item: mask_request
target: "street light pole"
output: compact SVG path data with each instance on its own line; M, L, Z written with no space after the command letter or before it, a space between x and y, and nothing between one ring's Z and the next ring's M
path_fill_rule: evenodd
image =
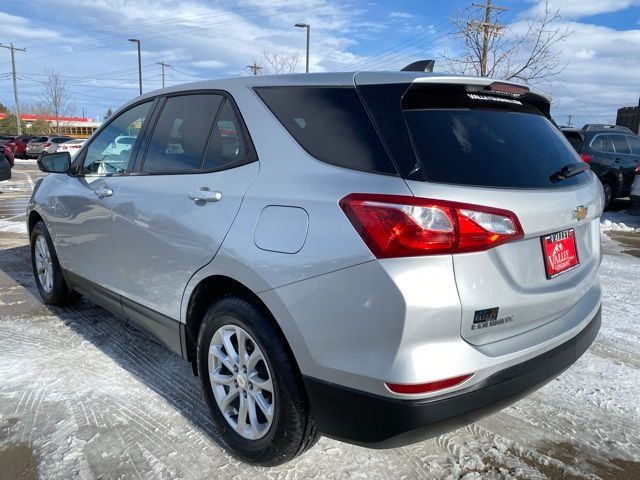
M139 83L139 94L142 95L142 80L141 59L141 43L139 39L128 39L128 41L132 42L137 44L138 63Z
M293 26L301 28L306 28L306 73L309 73L309 66L310 44L310 24L304 23L298 23Z

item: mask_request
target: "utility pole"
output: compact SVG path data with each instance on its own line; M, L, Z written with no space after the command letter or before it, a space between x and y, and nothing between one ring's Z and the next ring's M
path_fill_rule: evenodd
M162 84L162 88L165 88L165 67L170 67L170 65L165 63L164 61L156 62L156 63L161 66L161 74Z
M248 65L244 68L247 68L251 70L254 76L259 74L259 71L263 69L263 67L259 66L255 60L254 61L252 65Z
M567 125L568 127L572 127L572 114L569 114L568 117L568 125Z
M491 0L485 0L486 4L471 4L475 7L484 8L484 22L474 21L469 22L469 27L474 28L483 34L482 53L480 63L481 76L484 77L488 76L487 67L488 52L491 38L491 36L497 36L504 27L496 22L495 24L491 22L492 11L495 10L504 12L508 9L492 5Z
M0 47L9 49L11 53L12 73L14 95L16 114L17 134L22 135L21 121L20 116L20 109L18 97L17 82L16 70L15 65L15 51L19 51L26 52L26 49L17 48L12 44L6 45L0 44Z

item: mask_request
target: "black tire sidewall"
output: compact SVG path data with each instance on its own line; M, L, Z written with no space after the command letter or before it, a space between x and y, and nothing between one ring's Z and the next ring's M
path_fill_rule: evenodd
M245 300L234 297L223 297L210 308L202 323L198 339L198 369L207 403L224 442L229 448L231 452L247 462L263 465L276 465L288 460L297 454L304 433L304 412L299 411L300 401L298 388L293 393L288 386L297 384L296 374L288 358L282 356L288 353L282 342L281 335L273 326L270 321L260 310ZM269 432L262 438L255 440L248 440L236 433L223 416L214 397L208 373L208 350L211 339L219 327L233 323L247 331L258 344L265 357L274 386L274 417Z

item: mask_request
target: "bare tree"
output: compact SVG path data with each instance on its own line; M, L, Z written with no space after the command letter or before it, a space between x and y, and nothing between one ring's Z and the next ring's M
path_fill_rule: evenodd
M492 5L490 0L483 5L473 4L464 10L460 10L450 20L464 45L464 51L456 57L443 56L450 69L457 73L534 83L551 80L563 71L566 66L562 59L562 50L557 47L572 33L569 29L556 26L560 17L558 10L552 11L547 0L541 11L514 30L501 24L501 19L506 9Z
M277 74L294 73L300 58L299 53L292 54L280 53L272 53L266 50L263 53L263 58L267 65L266 69L268 73ZM254 61L254 65L259 65L258 63Z
M70 116L74 113L76 108L71 98L71 93L64 80L59 74L53 71L46 71L46 77L42 82L42 94L37 103L38 110L41 112L56 118L54 125L55 133L59 133L59 125L60 127L59 117Z

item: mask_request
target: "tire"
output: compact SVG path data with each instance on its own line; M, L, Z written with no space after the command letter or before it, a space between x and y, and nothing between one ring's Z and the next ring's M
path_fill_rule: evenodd
M601 181L603 187L604 193L604 211L608 210L613 199L613 196L614 188L610 181L605 179Z
M76 292L70 290L65 280L49 233L43 221L40 221L33 227L30 238L31 258L33 271L36 284L40 294L45 304L57 306L63 306L72 304L78 301L81 296ZM41 279L39 271L38 259L42 259L50 270L50 274L46 280Z
M206 313L199 332L197 358L201 381L208 406L225 445L233 455L248 463L266 466L275 466L289 461L313 446L319 438L316 426L297 367L281 333L263 311L245 299L226 295L212 305ZM251 367L252 361L233 362L231 357L238 358L239 335L245 335L249 337L244 343L247 353L263 358L264 362ZM240 422L241 395L246 405L253 401L256 421L259 428L251 429L251 415L245 411L246 422ZM229 397L232 390L237 391L237 401L229 402L225 416L219 404L221 396ZM260 397L272 413L270 421L257 404ZM230 353L226 347L219 347L226 334L235 351ZM272 393L258 386L268 384L267 378L271 380ZM211 380L214 376L225 379L226 385ZM209 354L212 347L219 350L217 355ZM234 411L236 416L234 428ZM245 410L251 411L248 405Z

